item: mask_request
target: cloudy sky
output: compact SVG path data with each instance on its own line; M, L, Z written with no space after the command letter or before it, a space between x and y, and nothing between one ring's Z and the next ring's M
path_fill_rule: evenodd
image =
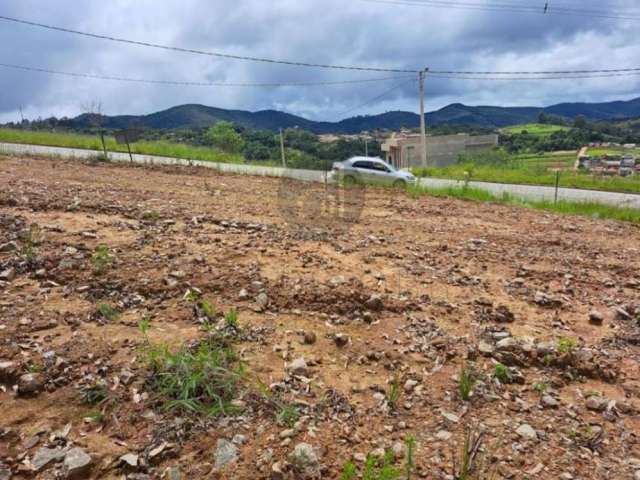
M584 15L540 14L458 7L463 4L544 6L545 0L439 0L436 4L450 3L449 7L379 3L363 0L136 0L84 0L8 0L0 3L0 15L8 16L83 31L193 49L305 62L407 69L427 67L438 70L555 70L640 67L640 8L635 0L550 0L551 7L580 9ZM364 107L355 108L405 80L395 79L372 83L306 87L248 88L151 85L66 77L0 67L0 122L19 120L21 107L26 117L76 115L91 102L100 102L106 114L141 114L161 110L177 104L192 103L245 110L278 109L320 120L336 120L342 117L400 109L418 111L417 82L411 81ZM161 80L197 82L308 82L365 79L394 76L399 74L329 70L221 59L122 44L0 21L0 63L71 72ZM640 97L640 75L586 80L505 82L428 78L426 110L434 110L454 102L476 105L542 106L565 101L603 101ZM589 11L634 17L639 19L613 19L589 15Z

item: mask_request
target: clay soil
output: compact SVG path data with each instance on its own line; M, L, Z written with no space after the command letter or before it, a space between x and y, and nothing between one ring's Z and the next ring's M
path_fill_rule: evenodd
M360 467L363 455L396 445L398 467L403 465L400 445L410 434L416 437L414 478L453 479L453 459L459 466L466 432L483 433L474 479L627 479L640 469L640 334L640 230L633 224L551 214L516 207L425 196L414 198L402 192L367 188L361 218L346 228L292 224L283 218L278 179L220 174L193 168L146 168L0 156L0 273L0 354L0 465L15 478L51 479L65 474L63 465L54 461L35 472L31 462L41 447L80 446L93 460L83 479L179 478L338 478L346 461ZM144 337L137 324L143 319L150 319L149 342L176 348L207 336L185 293L196 287L221 313L237 307L242 334L233 343L247 370L237 395L238 414L214 417L163 409L163 399L149 388L150 368L139 359ZM289 456L299 443L310 444L319 460L301 473ZM236 459L221 467L215 467L218 440L235 438ZM99 275L91 259L97 245L107 245L114 261ZM90 406L81 393L98 380L107 386L107 399ZM476 379L470 399L462 400L457 383L463 367ZM283 424L277 408L285 404L296 408L295 426ZM20 378L29 372L39 380L34 393L19 390ZM102 302L112 306L119 314L109 320L95 311ZM509 380L495 378L497 362L510 367ZM138 467L125 464L119 458L128 452L138 456ZM307 367L292 373L287 366L302 357ZM389 402L393 382L398 384L399 399Z

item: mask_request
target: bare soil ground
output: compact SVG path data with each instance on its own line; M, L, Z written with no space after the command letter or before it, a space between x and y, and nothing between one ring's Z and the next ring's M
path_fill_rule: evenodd
M453 458L459 463L467 429L483 432L474 478L535 479L638 479L640 467L640 230L632 224L553 215L520 208L368 189L361 218L349 230L321 231L288 225L280 215L277 179L222 175L198 169L142 168L52 160L0 158L0 478L201 479L338 478L346 461L360 465L365 454L392 447L402 466L402 442L411 433L417 440L414 478L453 479ZM149 341L177 347L209 336L186 293L196 287L221 313L237 307L242 334L233 340L247 372L235 399L237 414L214 417L162 409L163 401L149 386L151 369L140 360L144 337L137 324L144 318L150 319ZM99 244L108 245L114 259L99 275L91 258ZM476 379L470 400L462 400L457 382L463 367ZM91 406L83 393L98 381L107 385L107 397ZM289 425L277 416L282 405L293 406L298 414ZM302 463L290 454L303 442L314 449ZM95 310L105 301L120 313L110 320ZM498 361L511 369L501 382L495 375ZM399 385L399 399L392 401L393 382ZM71 447L81 459L68 458Z

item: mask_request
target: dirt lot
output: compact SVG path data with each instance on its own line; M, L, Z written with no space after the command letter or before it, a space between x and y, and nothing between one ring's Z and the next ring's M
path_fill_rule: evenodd
M392 448L397 468L405 468L406 440L412 434L416 440L412 478L453 479L459 476L466 433L482 434L472 479L623 479L640 477L640 230L631 224L553 215L511 207L368 189L361 219L348 230L325 231L286 225L280 214L277 179L222 175L202 170L93 165L56 160L0 158L0 478L208 479L338 478L349 460L360 470L365 455ZM168 400L154 385L154 371L145 354L149 345L192 348L222 334L245 368L234 390L233 411L215 417L167 406ZM239 329L220 317L237 307ZM470 377L471 395L465 401L461 378ZM95 248L106 245L101 262Z

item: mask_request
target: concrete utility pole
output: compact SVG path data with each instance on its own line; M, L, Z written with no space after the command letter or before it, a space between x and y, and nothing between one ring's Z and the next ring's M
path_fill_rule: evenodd
M426 132L425 122L424 101L424 85L425 75L429 68L425 68L425 69L419 72L419 86L420 108L420 119L421 141L421 163L423 167L427 167L427 155Z
M280 140L281 154L282 166L285 167L286 167L285 155L284 142L284 136L282 128L280 128Z

